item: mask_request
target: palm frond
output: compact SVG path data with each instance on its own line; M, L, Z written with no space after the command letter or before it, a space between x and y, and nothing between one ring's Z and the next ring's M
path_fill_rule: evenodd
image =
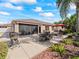
M57 5L60 10L60 16L63 18L65 18L67 15L69 9L70 3L73 1L71 0L57 0Z
M63 0L57 0L56 3L58 7L59 8Z

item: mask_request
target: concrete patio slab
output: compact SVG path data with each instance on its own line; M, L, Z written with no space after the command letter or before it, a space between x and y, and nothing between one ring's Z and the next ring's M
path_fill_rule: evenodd
M22 43L21 42L20 47L16 47L12 49L9 49L8 54L6 59L30 59L34 56L40 53L48 48L48 47L32 42L28 42L30 43Z

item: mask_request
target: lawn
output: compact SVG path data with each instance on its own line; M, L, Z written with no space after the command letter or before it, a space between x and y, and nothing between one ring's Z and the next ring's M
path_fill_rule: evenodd
M8 50L8 46L6 42L0 42L0 59L5 59L7 55Z
M0 32L0 36L4 35L3 34L3 32Z

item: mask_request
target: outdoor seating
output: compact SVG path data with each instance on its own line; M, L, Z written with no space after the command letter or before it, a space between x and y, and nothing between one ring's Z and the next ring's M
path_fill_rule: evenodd
M42 41L50 40L50 32L46 32L39 34L39 40Z
M10 46L12 46L18 44L19 44L18 37L18 33L14 32L10 32L9 35L11 41L10 42Z
M50 43L58 44L61 40L62 42L62 35L58 33L60 32L52 32L51 35Z

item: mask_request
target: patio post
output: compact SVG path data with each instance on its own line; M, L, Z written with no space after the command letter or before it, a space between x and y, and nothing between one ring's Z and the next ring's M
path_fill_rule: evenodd
M38 26L38 35L39 33L39 24Z

